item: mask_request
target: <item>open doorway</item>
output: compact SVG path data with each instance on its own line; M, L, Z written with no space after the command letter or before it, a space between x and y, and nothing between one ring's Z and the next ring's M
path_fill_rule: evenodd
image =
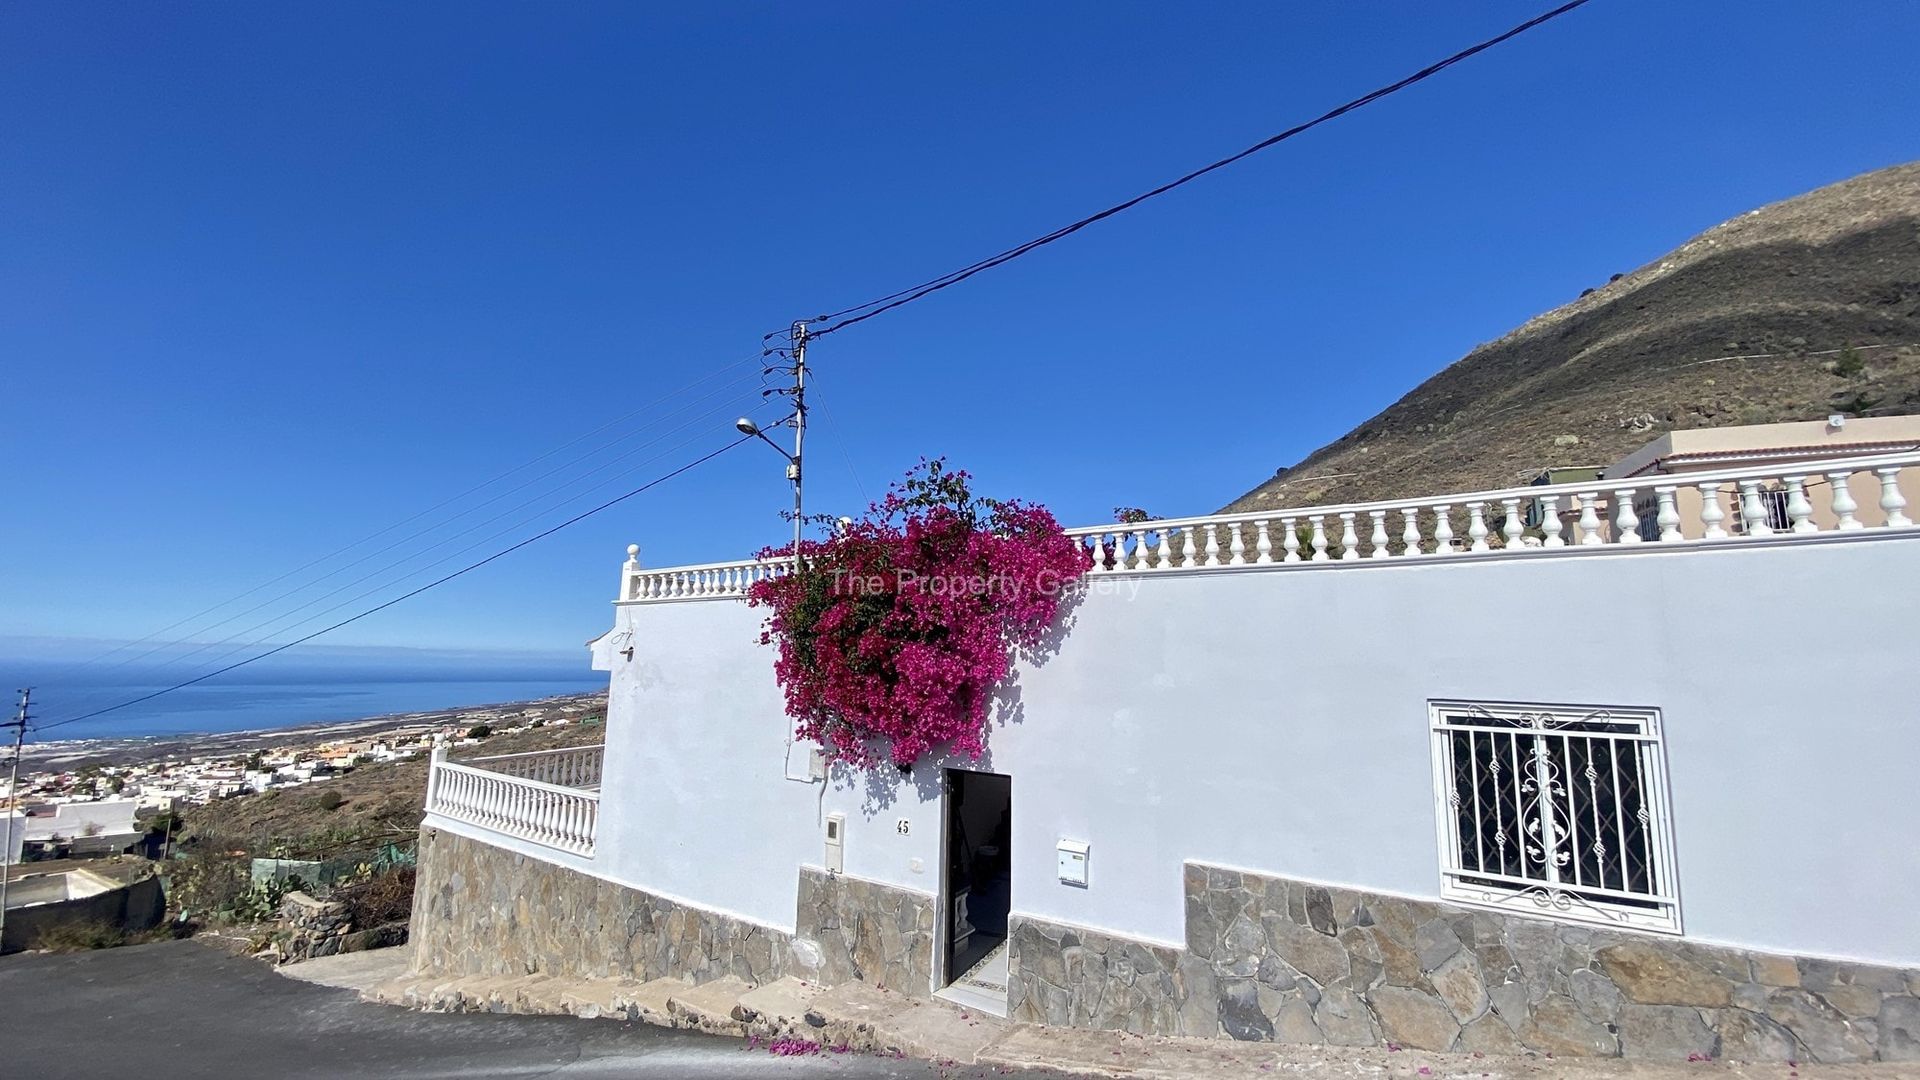
M946 773L944 868L941 907L945 917L942 980L944 997L1003 1015L1006 1007L1008 917L1010 910L1011 829L1010 776L949 768Z

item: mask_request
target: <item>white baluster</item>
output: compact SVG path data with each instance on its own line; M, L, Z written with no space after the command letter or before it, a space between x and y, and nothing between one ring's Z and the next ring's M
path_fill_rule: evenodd
M1600 534L1600 524L1597 513L1598 492L1582 492L1577 494L1576 498L1580 504L1580 512L1577 524L1580 546L1597 545L1604 542Z
M1722 484L1718 482L1704 482L1697 485L1702 503L1700 516L1704 529L1703 538L1708 540L1721 539L1728 535L1722 525L1726 515L1721 503L1720 492Z
M1520 547L1520 542L1524 529L1520 507L1521 500L1517 498L1509 498L1502 501L1503 513L1502 533L1506 549L1516 549Z
M1229 524L1230 539L1229 550L1230 554L1229 565L1246 565L1244 540L1242 532L1242 523L1236 521Z
M1284 562L1294 562L1301 561L1299 553L1300 547L1297 529L1297 518L1288 517L1282 520L1283 538Z
M1146 529L1130 533L1133 544L1134 557L1133 569L1140 570L1150 569L1151 563L1151 546Z
M1435 546L1434 555L1449 555L1454 553L1453 543L1454 535L1450 519L1451 505L1441 504L1434 507L1436 519L1434 534Z
M1785 478L1788 491L1787 511L1790 523L1790 531L1794 533L1810 533L1818 531L1818 527L1811 521L1813 508L1805 493L1805 476L1790 476Z
M1159 530L1159 542L1156 561L1156 567L1160 569L1171 568L1173 555L1170 531L1164 527Z
M1209 524L1204 527L1206 531L1205 552L1205 566L1212 567L1221 565L1219 544L1216 525Z
M1372 522L1372 528L1370 538L1370 558L1378 559L1390 557L1389 538L1386 525L1386 509L1369 511Z
M1194 537L1194 530L1192 526L1182 527L1182 566L1189 568L1197 566L1198 549Z
M1655 487L1657 506L1656 522L1659 527L1659 541L1664 543L1681 541L1683 536L1679 528L1681 518L1677 508L1676 495L1677 487L1672 485Z
M1468 504L1469 518L1468 535L1471 541L1469 550L1477 552L1489 551L1491 546L1485 541L1489 531L1484 519L1484 502L1473 502Z
M1643 538L1638 533L1639 519L1634 508L1636 489L1616 489L1614 493L1616 504L1615 524L1617 531L1616 542L1631 544L1641 542Z
M1269 564L1273 562L1272 553L1272 542L1269 534L1268 521L1258 519L1255 523L1256 529L1256 564Z
M1565 546L1564 534L1564 524L1561 520L1558 507L1559 497L1554 495L1544 495L1538 499L1541 512L1541 525L1544 535L1543 546L1547 548L1557 548Z
M1328 561L1330 557L1327 552L1328 544L1324 529L1324 518L1320 515L1313 515L1309 518L1311 525L1311 543L1313 554L1310 561Z
M1104 568L1105 555L1103 542L1099 533L1095 533L1082 538L1084 547L1091 561L1090 572L1097 573L1101 572Z
M1884 514L1884 525L1889 528L1898 528L1907 527L1913 524L1903 510L1909 504L1899 488L1898 479L1900 469L1896 467L1887 467L1874 470L1880 479L1882 493L1879 504Z
M1855 517L1858 506L1850 491L1851 472L1834 472L1826 474L1830 485L1831 509L1837 520L1837 531L1852 531L1862 529L1864 525Z
M1346 512L1339 515L1342 525L1342 552L1340 559L1344 561L1359 558L1359 541L1355 528L1356 513Z
M1423 554L1417 507L1406 507L1401 509L1403 521L1402 537L1404 557L1416 557Z
M1759 492L1759 480L1744 480L1738 482L1741 512L1747 535L1753 537L1772 535L1774 531L1767 521L1767 514Z

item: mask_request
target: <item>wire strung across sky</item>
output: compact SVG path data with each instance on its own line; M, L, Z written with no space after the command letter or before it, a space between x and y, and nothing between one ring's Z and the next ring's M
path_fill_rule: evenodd
M1070 236L1091 225L1121 213L1149 200L1172 191L1202 177L1304 133L1327 122L1426 80L1450 67L1585 5L1589 0L1571 0L1522 23L1500 34L1455 53L1412 74L1340 105L1310 120L1280 132L1231 155L1208 164L1141 194L982 260L909 288L897 291L854 306L818 316L813 320L817 325L809 331L809 337L819 337L859 323L891 310L901 307L966 280L975 275L1011 261L1039 248ZM252 656L166 687L108 706L42 726L37 730L47 730L78 722L149 700L204 681L296 646L338 629L446 583L641 493L714 458L751 437L743 437L636 488L440 578L325 627ZM547 452L529 462L419 512L371 535L292 570L241 594L135 641L119 646L88 663L96 662L124 649L140 645L174 629L197 620L247 596L285 580L354 548L437 511L535 464L642 411L635 410ZM459 518L480 507L472 507L443 522L428 527L344 566L235 616L229 616L224 622L284 599L344 570ZM578 458L487 501L493 502L568 467ZM415 570L328 610L336 609L411 576ZM368 578L363 577L317 599L324 599ZM765 341L788 331L777 331L764 336ZM316 600L285 614L294 614L313 604ZM239 647L249 648L262 644L263 640ZM168 646L162 645L147 651L143 656ZM783 350L768 348L762 356ZM696 381L696 386L713 376ZM500 514L489 521L499 521Z
M79 669L93 668L114 655L238 602L302 571L316 567L515 475L660 403L684 395L732 371L736 376L633 429L592 445L564 462L481 501L421 527L377 549L315 575L275 595L189 631L178 639L163 641L99 668L93 675L102 676L160 653L184 648L202 636L243 617L280 604L382 554L439 531L492 504L587 461L598 462L589 469L563 479L485 519L423 545L369 572L213 642L204 641L159 660L154 673L171 680L167 669L179 669L195 656L229 645L224 651L201 661L202 665L214 664L330 612L450 560L588 494L600 481L561 497L558 502L458 550L401 573L396 578L300 621L277 627L258 640L231 644L397 567L416 560L571 487L619 467L640 452L705 419L709 412L745 401L728 391L753 378L755 370L728 364L674 392L567 441L530 460L413 515L150 634L81 663ZM608 456L617 446L659 428L705 402L708 408L635 446ZM80 712L112 696L110 691L83 692L73 709ZM641 467L688 444L689 438L628 467Z
M1309 120L1132 198L992 256L917 285L854 306L814 317L814 322L827 324L809 329L810 337L824 336L910 303L1071 235L1087 227L1299 135L1329 121L1423 81L1460 62L1503 43L1584 5L1589 0L1570 0L1564 4L1424 68L1404 78L1356 98Z
M294 577L356 548L452 505L560 453L568 448L593 437L622 422L632 419L651 408L657 399L612 419L591 430L575 436L533 458L369 534L297 566L228 598L131 641L121 643L82 663L89 664L101 662L119 653L146 643L174 630L187 625L256 593ZM476 509L548 476L602 450L605 446L591 448L587 453L570 459L564 464L512 489L508 492L454 515L448 521L455 520ZM676 397L694 389L731 370L735 365L728 365L716 369L680 389L662 397ZM443 521L416 531L401 541L419 537L447 522ZM216 623L211 627L202 627L192 633L198 634L222 624ZM614 443L630 437L634 432L629 432L618 437ZM341 566L318 580L347 568ZM290 592L297 592L309 586L303 584ZM158 647L165 648L168 643L163 643Z
M618 496L439 578L318 630L218 669L158 690L76 716L37 727L35 732L42 732L92 718L158 697L215 677L307 642L447 583L627 500L709 461L750 440L752 436L744 435L724 445Z

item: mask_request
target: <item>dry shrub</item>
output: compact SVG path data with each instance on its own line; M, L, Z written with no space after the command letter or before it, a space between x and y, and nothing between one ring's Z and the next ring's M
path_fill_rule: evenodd
M417 870L411 866L398 866L377 874L365 880L342 886L335 891L334 899L345 904L354 929L368 929L410 919Z

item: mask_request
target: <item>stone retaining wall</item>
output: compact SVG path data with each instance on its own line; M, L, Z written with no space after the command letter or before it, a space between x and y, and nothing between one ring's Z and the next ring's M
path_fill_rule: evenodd
M800 868L796 920L797 936L818 946L820 964L807 976L832 986L857 978L919 999L930 997L935 924L935 898L929 895L807 867Z
M782 931L675 902L431 827L422 829L412 923L417 971L467 975L519 975L537 973L570 977L652 979L669 975L701 983L730 975L760 984L784 976L792 963L791 939Z
M1920 972L1761 953L1362 892L1191 864L1185 871L1186 950L1179 950L1020 918L1013 937L1010 1003L1014 1019L1157 1033L1351 1045L1392 1043L1425 1049L1673 1060L1695 1055L1736 1060L1837 1062L1920 1059Z

